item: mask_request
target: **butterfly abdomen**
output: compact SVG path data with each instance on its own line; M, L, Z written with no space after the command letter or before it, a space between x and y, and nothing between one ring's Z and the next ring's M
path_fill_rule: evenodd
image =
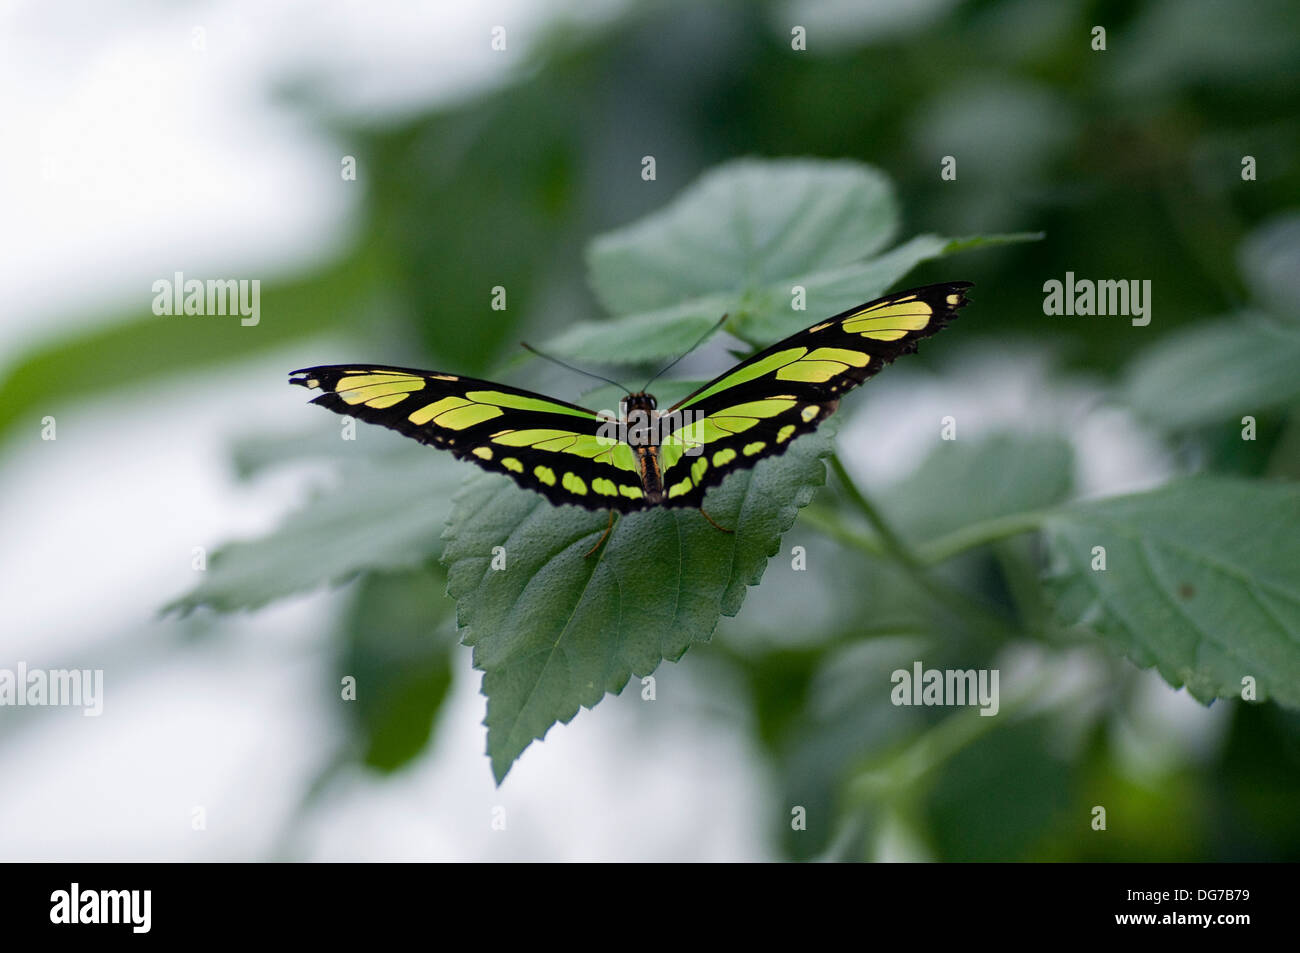
M637 457L638 466L646 502L651 505L656 505L662 502L664 493L662 478L662 470L657 446L646 446L634 447Z

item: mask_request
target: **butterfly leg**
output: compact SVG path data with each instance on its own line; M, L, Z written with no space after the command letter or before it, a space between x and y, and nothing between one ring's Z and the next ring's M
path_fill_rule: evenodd
M720 525L700 506L699 510L706 520L716 529L725 533L734 534L735 530L733 529L728 529Z
M609 518L607 526L604 532L600 538L592 548L588 552L584 554L584 558L589 558L597 551L609 536L614 524L614 509L609 509Z

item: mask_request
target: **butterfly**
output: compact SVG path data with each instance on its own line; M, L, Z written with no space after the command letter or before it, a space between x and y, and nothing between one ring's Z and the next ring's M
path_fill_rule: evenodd
M511 478L555 503L599 510L624 513L660 506L697 508L719 529L702 505L707 491L733 473L785 452L794 439L813 430L837 409L841 397L946 325L966 303L967 282L947 282L890 294L819 322L751 356L662 412L649 392L627 393L617 413L596 411L503 384L451 374L375 364L317 366L291 372L290 383L324 391L311 402L333 411L386 427Z

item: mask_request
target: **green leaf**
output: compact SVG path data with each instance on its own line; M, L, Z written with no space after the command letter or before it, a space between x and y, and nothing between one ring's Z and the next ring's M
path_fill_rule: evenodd
M1041 232L959 238L945 238L933 235L918 236L871 260L807 274L770 286L755 294L738 310L733 329L736 334L755 346L765 346L803 329L821 318L836 314L883 295L916 266L926 261L964 251L1041 239ZM793 286L804 287L805 309L797 312L791 308Z
M1293 212L1276 217L1254 231L1243 240L1238 252L1238 265L1253 298L1274 314L1293 319L1300 318L1300 214Z
M714 293L654 311L637 313L606 321L580 323L548 342L547 349L574 358L599 363L628 364L677 356L697 342L724 314L730 316L726 328L754 346L764 346L804 328L815 321L885 294L889 288L922 262L958 252L1040 239L1043 233L1016 233L949 239L932 235L920 235L876 258L867 261L790 278L773 285ZM791 308L793 287L805 288L805 308L799 312Z
M889 183L875 170L859 163L804 160L745 160L727 164L706 174L666 208L627 227L594 240L588 254L593 289L614 320L578 323L547 343L548 350L583 361L610 364L634 364L677 356L693 345L726 313L727 329L755 347L771 343L823 318L881 295L921 262L962 251L1042 237L1034 234L1000 235L953 239L924 234L873 259L897 229L897 210ZM804 310L792 310L794 286L805 288Z
M1137 91L1149 102L1160 102L1185 86L1220 90L1226 96L1238 88L1258 97L1266 97L1271 83L1290 89L1284 77L1300 56L1300 9L1285 0L1252 0L1228 5L1212 0L1164 0L1136 8L1131 22L1126 25L1122 40L1114 45L1114 64L1107 70L1107 81L1115 86L1114 95Z
M1096 632L1142 667L1155 666L1172 686L1184 686L1203 703L1217 697L1240 697L1245 676L1256 679L1259 699L1270 698L1291 707L1300 707L1300 533L1300 485L1266 484L1227 479L1197 478L1177 482L1151 492L1069 506L1048 516L1044 523L1058 618L1066 625L1078 624ZM1095 546L1105 549L1105 570L1093 570Z
M884 247L898 228L898 211L892 188L885 176L868 166L847 161L745 159L726 163L706 173L663 209L631 225L595 239L587 254L592 286L606 311L619 315L658 310L719 291L761 287L785 277L855 262Z
M710 295L657 311L641 313L607 321L576 323L565 332L549 340L544 350L584 361L603 364L631 364L671 358L683 353L700 339L736 302L726 295Z
M1219 424L1239 426L1241 417L1288 404L1300 395L1300 332L1271 322L1263 315L1245 314L1231 320L1223 320L1172 334L1145 350L1128 368L1122 390L1126 399L1143 418L1170 429Z
M883 509L899 532L914 542L930 541L974 523L1016 513L1040 509L1066 499L1072 487L1073 453L1070 443L1057 435L996 434L979 441L942 441L912 474L891 487L882 495Z
M437 554L452 495L465 471L454 460L417 447L404 455L389 455L382 466L359 464L344 469L339 485L312 498L308 504L291 514L273 534L254 540L229 543L212 554L197 586L165 609L186 612L203 605L222 612L257 608L280 598L330 584L339 584L364 571L402 569L420 565Z
M442 596L446 579L440 567L433 566L407 572L365 574L342 631L343 644L338 661L338 676L355 678L356 699L343 702L359 736L359 758L364 764L385 772L397 770L419 754L429 741L434 722L452 684L451 665L455 643L453 626L443 624L450 615L451 602Z
M692 643L708 640L721 616L738 614L747 587L759 583L768 558L778 550L780 538L826 477L822 458L830 451L830 435L820 432L795 440L786 454L731 476L710 493L705 503L711 516L735 534L720 533L695 510L654 510L622 516L604 547L590 558L583 557L605 530L607 516L566 506L556 507L502 477L483 474L470 481L456 499L443 559L449 570L448 592L456 599L464 643L474 647L474 665L484 672L483 691L487 698L488 751L498 783L522 751L556 722L568 723L582 707L594 707L606 693L619 693L631 677L653 673L663 659L677 660ZM494 547L502 547L506 569L493 569Z

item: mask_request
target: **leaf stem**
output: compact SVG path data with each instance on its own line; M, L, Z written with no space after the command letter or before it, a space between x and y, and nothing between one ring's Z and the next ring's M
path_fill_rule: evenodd
M918 555L922 565L934 565L948 560L966 551L988 543L1040 529L1043 523L1051 514L1052 510L1038 510L1011 514L968 525L922 545Z
M854 548L873 556L885 558L888 554L878 538L847 526L828 509L817 503L812 503L800 512L801 521L805 522L824 535L847 546Z
M1004 640L1017 634L1014 624L1003 615L982 604L964 592L935 578L929 571L931 564L920 558L893 530L863 492L858 488L837 454L830 454L830 465L850 499L874 527L877 537L869 537L819 513L813 522L833 538L875 556L893 559L902 567L919 587L947 609L964 618L986 637L996 640Z
M917 569L922 566L922 562L893 530L875 507L856 485L837 454L832 453L829 457L829 463L850 500L862 513L879 536L879 544L882 550L910 568Z
M1022 687L1001 698L997 717L988 717L968 709L956 711L935 723L893 751L860 764L851 774L846 788L847 802L858 809L899 798L914 802L929 779L955 756L995 730L1029 717L1056 711L1077 711L1081 703L1100 689L1101 682L1086 678L1083 683L1073 683L1068 675L1074 665L1066 654L1053 653L1045 667L1040 667L1035 677L1027 679Z
M886 801L891 797L908 794L915 796L918 787L938 769L967 747L997 729L1006 726L1008 717L1014 722L1046 689L1036 685L1000 702L999 717L983 717L979 712L967 710L956 711L931 726L908 742L906 746L880 761L862 766L851 777L848 786L848 800L858 807L864 807L878 800Z

